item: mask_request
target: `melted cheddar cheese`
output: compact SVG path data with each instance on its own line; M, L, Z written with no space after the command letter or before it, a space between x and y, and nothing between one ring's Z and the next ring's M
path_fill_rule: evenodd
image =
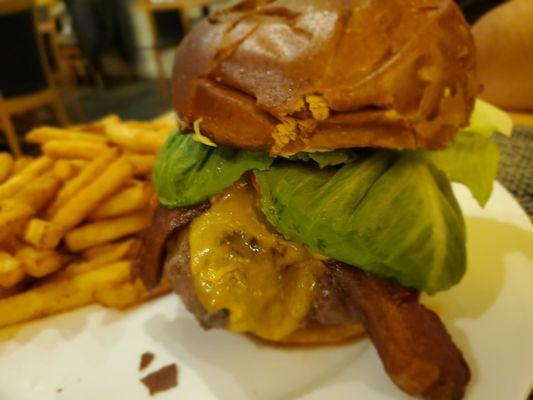
M313 298L316 279L325 272L325 266L304 247L288 241L278 234L271 231L256 209L256 199L249 185L242 182L225 191L213 201L210 209L191 223L190 238L191 269L199 299L208 311L215 312L224 309L229 311L229 329L238 332L249 332L268 340L278 340L290 334L300 327L303 318L307 315Z

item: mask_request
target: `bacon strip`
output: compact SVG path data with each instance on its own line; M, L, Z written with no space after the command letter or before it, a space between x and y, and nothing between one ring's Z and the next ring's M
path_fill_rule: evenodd
M429 400L453 400L462 398L467 384L470 378L470 372L461 352L455 345L438 316L418 302L418 293L395 283L338 262L333 262L329 264L331 272L342 290L348 305L352 308L351 312L359 316L367 332L378 351L387 372L396 385L409 394Z
M168 209L161 205L155 211L151 225L144 233L143 242L140 252L134 263L133 272L133 279L140 277L147 289L153 289L157 287L161 279L163 271L163 262L165 250L165 245L169 237L190 223L195 218L204 212L210 207L209 203L202 203L198 205L190 208L184 208Z

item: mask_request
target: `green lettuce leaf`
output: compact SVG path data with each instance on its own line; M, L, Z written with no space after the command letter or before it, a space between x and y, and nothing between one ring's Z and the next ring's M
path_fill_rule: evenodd
M269 170L255 172L261 195L260 204L263 212L270 223L288 239L308 245L312 249L332 258L361 268L377 275L393 278L403 285L432 293L449 288L460 280L465 270L465 230L462 214L445 176L416 153L397 154L385 151L379 151L368 158L354 161L338 169L321 170L311 165L285 161L274 164Z
M439 169L445 173L449 179L463 184L468 187L472 195L483 208L491 195L494 181L496 177L500 155L499 149L497 145L493 140L491 136L487 136L477 131L471 131L465 128L456 135L452 146L442 151L430 151L424 152L426 157Z
M491 195L494 181L496 177L500 155L498 146L493 140L493 133L497 131L507 135L511 135L512 127L512 121L506 113L483 101L477 100L476 105L469 126L461 130L456 134L452 146L444 150L438 151L427 151L423 152L426 158L432 161L435 166L446 174L450 180L461 183L468 187L473 196L482 207L486 204Z
M513 127L513 123L511 118L507 113L491 104L477 98L473 113L470 119L469 125L466 129L484 134L487 136L491 136L496 131L507 136L511 136Z
M193 139L192 135L186 135L178 132L170 136L158 155L153 172L153 181L155 189L161 203L168 208L189 206L206 200L223 189L233 184L247 171L255 169L263 170L268 168L273 161L266 152L241 150L224 147L210 147L198 142Z
M355 153L351 150L342 149L328 152L300 152L286 158L292 160L309 161L313 161L317 163L320 168L331 166L341 165L353 160L355 157Z

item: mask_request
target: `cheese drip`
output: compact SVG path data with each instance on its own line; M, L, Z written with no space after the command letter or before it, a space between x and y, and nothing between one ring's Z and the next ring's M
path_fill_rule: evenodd
M268 340L279 340L301 327L302 321L309 311L314 294L316 279L326 271L325 266L304 247L286 240L280 235L273 232L265 223L256 208L256 200L252 190L247 183L239 183L224 192L214 201L210 209L191 223L190 234L191 269L197 294L204 307L211 313L224 309L229 311L229 329L236 332L249 332Z

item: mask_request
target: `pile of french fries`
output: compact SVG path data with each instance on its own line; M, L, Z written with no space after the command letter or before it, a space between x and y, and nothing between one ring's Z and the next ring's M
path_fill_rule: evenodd
M149 225L155 202L150 177L156 153L176 126L166 122L125 122L113 115L86 126L78 126L67 129L44 127L35 129L28 134L26 140L41 147L42 155L38 157L14 159L7 153L0 153L0 328L94 303L121 309L167 292L169 286L164 282L156 292L146 292L141 283L131 281L130 276L132 261L140 247L139 233Z

